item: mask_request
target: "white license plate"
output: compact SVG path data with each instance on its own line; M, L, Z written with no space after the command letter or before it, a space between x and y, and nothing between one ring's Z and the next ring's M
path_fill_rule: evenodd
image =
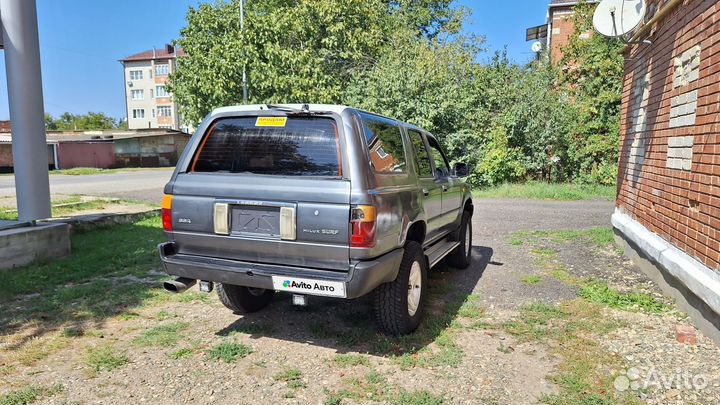
M293 277L272 276L273 288L278 291L286 291L301 294L346 298L345 283L341 282L309 279Z

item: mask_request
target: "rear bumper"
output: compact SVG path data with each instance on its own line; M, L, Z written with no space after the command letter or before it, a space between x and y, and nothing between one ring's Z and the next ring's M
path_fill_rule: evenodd
M403 249L397 249L372 260L356 262L350 265L347 272L340 272L299 267L255 263L200 256L177 254L174 242L166 242L158 246L159 253L164 271L171 275L188 278L258 288L273 289L272 276L279 276L338 282L344 283L346 295L348 299L360 297L370 292L382 283L393 281L397 276L403 253Z

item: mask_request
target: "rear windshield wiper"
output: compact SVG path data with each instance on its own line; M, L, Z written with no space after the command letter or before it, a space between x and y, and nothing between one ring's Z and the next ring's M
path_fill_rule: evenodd
M266 104L268 109L286 112L289 115L307 115L328 114L328 111L310 111L309 104L302 104L301 109L290 107L284 105L270 104Z

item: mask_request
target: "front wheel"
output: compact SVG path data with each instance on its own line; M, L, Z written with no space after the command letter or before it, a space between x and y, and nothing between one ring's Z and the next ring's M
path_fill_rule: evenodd
M258 311L268 305L271 301L276 291L267 289L246 287L227 284L218 284L217 289L217 293L220 300L227 308L237 313L249 313Z
M374 293L376 319L380 327L385 333L393 335L402 335L411 333L418 327L425 311L427 284L428 263L425 259L421 245L413 241L406 243L405 250L396 280L378 286Z
M472 244L472 223L470 211L464 211L462 217L459 232L459 239L460 243L447 257L447 263L456 268L463 269L467 268L471 264Z

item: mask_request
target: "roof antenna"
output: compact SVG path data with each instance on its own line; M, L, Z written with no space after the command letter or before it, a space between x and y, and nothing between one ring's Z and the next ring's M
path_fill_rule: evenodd
M309 104L303 104L301 108L301 110L305 112L309 112L310 110Z

